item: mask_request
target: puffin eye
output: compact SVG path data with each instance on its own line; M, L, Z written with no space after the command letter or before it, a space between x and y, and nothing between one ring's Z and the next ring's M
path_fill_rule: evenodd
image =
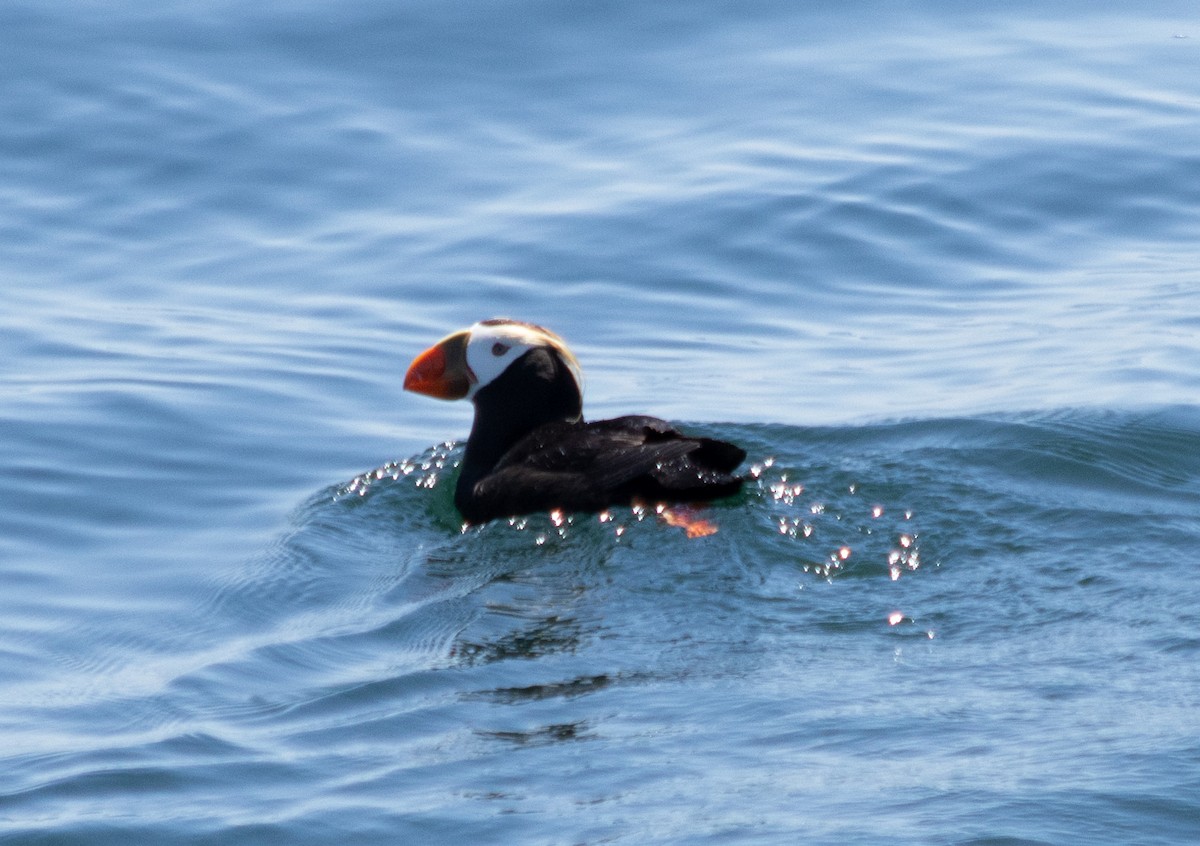
M498 357L502 356L509 351L510 346L501 342L495 342L491 349L493 356Z

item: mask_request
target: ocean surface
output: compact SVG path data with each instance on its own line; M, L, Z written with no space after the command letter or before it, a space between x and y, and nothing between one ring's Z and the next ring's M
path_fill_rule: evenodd
M307 2L7 0L0 16L0 844L991 844L1192 844L1200 842L1200 15L1194 3L720 2ZM450 493L471 409L402 392L410 359L446 333L498 314L543 323L566 337L586 370L586 414L652 413L746 447L746 491L707 510L717 534L693 539L650 509L461 526Z

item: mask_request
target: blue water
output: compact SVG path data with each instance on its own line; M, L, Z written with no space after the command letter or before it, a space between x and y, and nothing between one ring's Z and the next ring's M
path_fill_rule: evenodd
M1095 4L788 3L310 2L12 2L0 8L0 433L0 842L68 844L696 844L1188 844L1200 841L1200 24L1193 3L1151 3L1098 12ZM449 496L470 409L402 393L401 376L412 356L445 333L498 313L546 324L567 338L585 368L587 414L654 413L748 448L746 493L710 509L717 534L692 540L651 513L528 519L462 531Z

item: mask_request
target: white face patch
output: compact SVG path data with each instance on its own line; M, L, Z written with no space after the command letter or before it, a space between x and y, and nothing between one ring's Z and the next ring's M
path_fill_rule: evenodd
M526 324L511 322L489 322L474 324L470 329L470 339L466 348L466 361L475 378L465 398L472 399L477 390L498 378L508 366L529 350L538 347L550 347L556 350L573 375L578 388L582 391L582 375L577 362L560 338L540 328Z

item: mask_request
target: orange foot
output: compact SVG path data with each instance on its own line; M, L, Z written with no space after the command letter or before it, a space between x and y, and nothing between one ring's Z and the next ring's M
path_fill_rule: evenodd
M683 528L688 538L696 538L709 536L715 534L719 528L712 522L700 516L700 507L681 505L669 506L661 505L656 508L656 512L662 521L670 526Z

